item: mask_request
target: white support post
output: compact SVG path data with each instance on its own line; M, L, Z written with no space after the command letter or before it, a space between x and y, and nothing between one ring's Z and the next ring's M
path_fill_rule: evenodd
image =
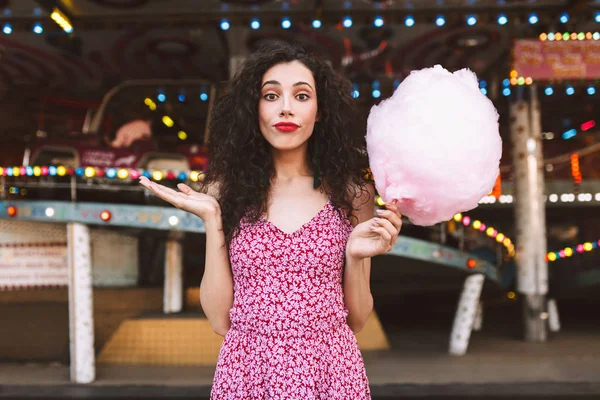
M93 307L91 251L89 228L85 225L78 223L71 223L67 225L68 243L68 287L69 309L70 357L70 378L73 383L81 384L92 383L95 379L94 323L93 314Z
M450 338L449 353L452 355L461 356L466 354L470 337L473 327L480 297L484 281L484 274L472 274L465 279L460 299L457 308Z
M552 332L559 332L561 328L560 320L556 300L554 299L549 299L547 304L548 316L548 320L549 330Z
M181 241L183 237L183 233L172 231L169 235L166 246L164 272L163 310L165 314L181 312L183 303L183 271L182 246Z
M483 322L483 301L479 301L477 307L473 328L474 331L481 331Z

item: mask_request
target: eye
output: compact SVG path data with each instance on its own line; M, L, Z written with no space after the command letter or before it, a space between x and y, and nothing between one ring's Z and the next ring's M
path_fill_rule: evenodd
M277 95L273 93L269 93L265 95L262 97L266 100L270 101L275 100L277 99Z
M303 93L301 93L296 96L298 100L303 101L305 101L309 99L310 98L307 94Z

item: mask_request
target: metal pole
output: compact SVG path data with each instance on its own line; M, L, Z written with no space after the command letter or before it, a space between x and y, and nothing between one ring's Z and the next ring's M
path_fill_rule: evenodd
M513 147L513 162L515 177L515 208L517 280L517 290L522 294L523 304L524 331L525 340L535 342L543 342L547 340L545 302L545 296L547 292L547 264L545 260L546 248L545 206L543 198L544 190L541 133L541 114L535 85L531 86L531 105L520 99L510 105L511 123L511 136Z
M71 223L67 225L68 240L68 288L69 310L70 354L70 378L73 383L92 383L95 379L94 323L93 314L93 304L90 237L88 226L78 223Z

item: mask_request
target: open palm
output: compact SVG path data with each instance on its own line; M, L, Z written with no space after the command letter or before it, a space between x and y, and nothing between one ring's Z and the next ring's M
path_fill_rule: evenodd
M182 183L178 184L179 192L151 181L145 177L140 177L140 184L152 191L158 197L170 203L180 209L196 215L204 220L213 216L219 215L220 209L218 202L215 198L207 194L197 192L193 190L188 186Z

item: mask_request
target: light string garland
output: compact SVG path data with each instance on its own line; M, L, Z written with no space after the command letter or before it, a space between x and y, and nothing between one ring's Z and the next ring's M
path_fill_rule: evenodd
M596 240L598 241L581 243L573 247L567 247L560 250L547 253L545 258L547 262L552 262L570 257L577 253L579 254L597 249L600 244L600 240Z
M177 171L153 169L149 170L135 168L95 167L91 166L72 168L60 165L56 166L53 165L49 166L14 166L0 167L0 176L7 177L71 177L73 176L85 179L100 178L128 181L139 179L140 176L144 176L155 181L167 180L188 181L196 182L204 180L204 172L195 170L189 171Z
M470 217L461 213L457 213L453 218L454 221L461 223L466 227L470 227L480 232L484 232L489 237L496 240L496 241L504 246L506 250L509 257L514 257L516 253L512 240L504 234L500 232L495 228L487 225L479 220L474 220Z

